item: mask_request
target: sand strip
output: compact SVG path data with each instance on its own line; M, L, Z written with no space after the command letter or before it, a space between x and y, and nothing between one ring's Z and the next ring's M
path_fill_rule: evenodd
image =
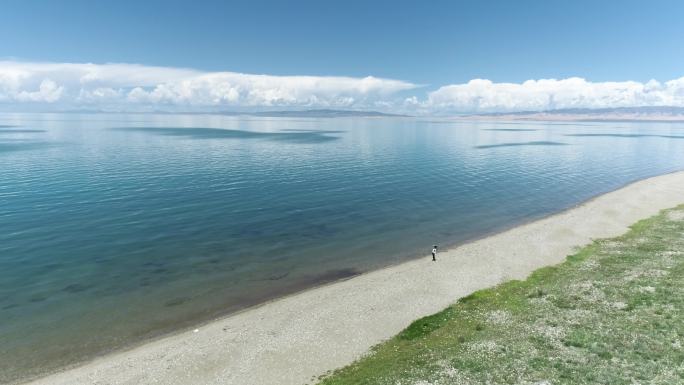
M363 354L372 346L396 334L415 319L438 311L471 292L514 278L523 278L536 268L560 262L577 247L587 244L591 239L617 236L625 232L628 226L661 210L684 203L684 171L643 180L596 198L562 213L491 236L441 253L435 263L427 257L293 295L201 326L197 331L190 330L143 345L128 351L111 354L75 368L32 382L36 384L65 385L90 384L173 384L298 385L312 382L313 377L349 363Z

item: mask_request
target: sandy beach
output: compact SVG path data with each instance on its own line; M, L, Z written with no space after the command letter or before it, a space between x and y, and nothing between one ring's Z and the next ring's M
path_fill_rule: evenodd
M437 262L432 262L427 249L425 257L290 296L202 325L197 328L159 339L129 350L98 358L82 365L29 383L34 384L67 385L86 384L191 384L280 385L313 383L317 376L347 364L364 354L372 346L396 334L415 319L438 311L471 292L508 280L523 278L535 269L560 262L577 247L584 245L596 238L612 237L624 233L630 225L663 209L684 203L684 171L639 181L603 195L562 213L439 253Z

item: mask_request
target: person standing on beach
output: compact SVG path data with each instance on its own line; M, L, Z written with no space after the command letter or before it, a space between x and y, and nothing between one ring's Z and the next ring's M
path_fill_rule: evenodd
M436 245L434 245L432 251L432 261L436 261L436 257L437 251L438 246Z

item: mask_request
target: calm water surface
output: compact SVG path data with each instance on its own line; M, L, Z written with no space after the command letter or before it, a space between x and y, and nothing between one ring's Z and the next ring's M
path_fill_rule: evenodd
M2 114L0 122L0 383L36 374L263 301L290 292L427 254L432 244L452 245L562 210L637 179L684 169L684 123L457 123L431 119L393 118L353 118L313 119L154 115Z

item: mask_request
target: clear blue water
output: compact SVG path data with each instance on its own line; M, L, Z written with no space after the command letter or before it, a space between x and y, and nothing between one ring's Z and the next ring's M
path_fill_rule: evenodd
M645 177L684 169L684 123L456 123L439 120L403 118L353 118L313 119L154 115L2 114L0 122L0 382L46 371L307 287L427 254L434 242L446 247L565 209L587 199Z

